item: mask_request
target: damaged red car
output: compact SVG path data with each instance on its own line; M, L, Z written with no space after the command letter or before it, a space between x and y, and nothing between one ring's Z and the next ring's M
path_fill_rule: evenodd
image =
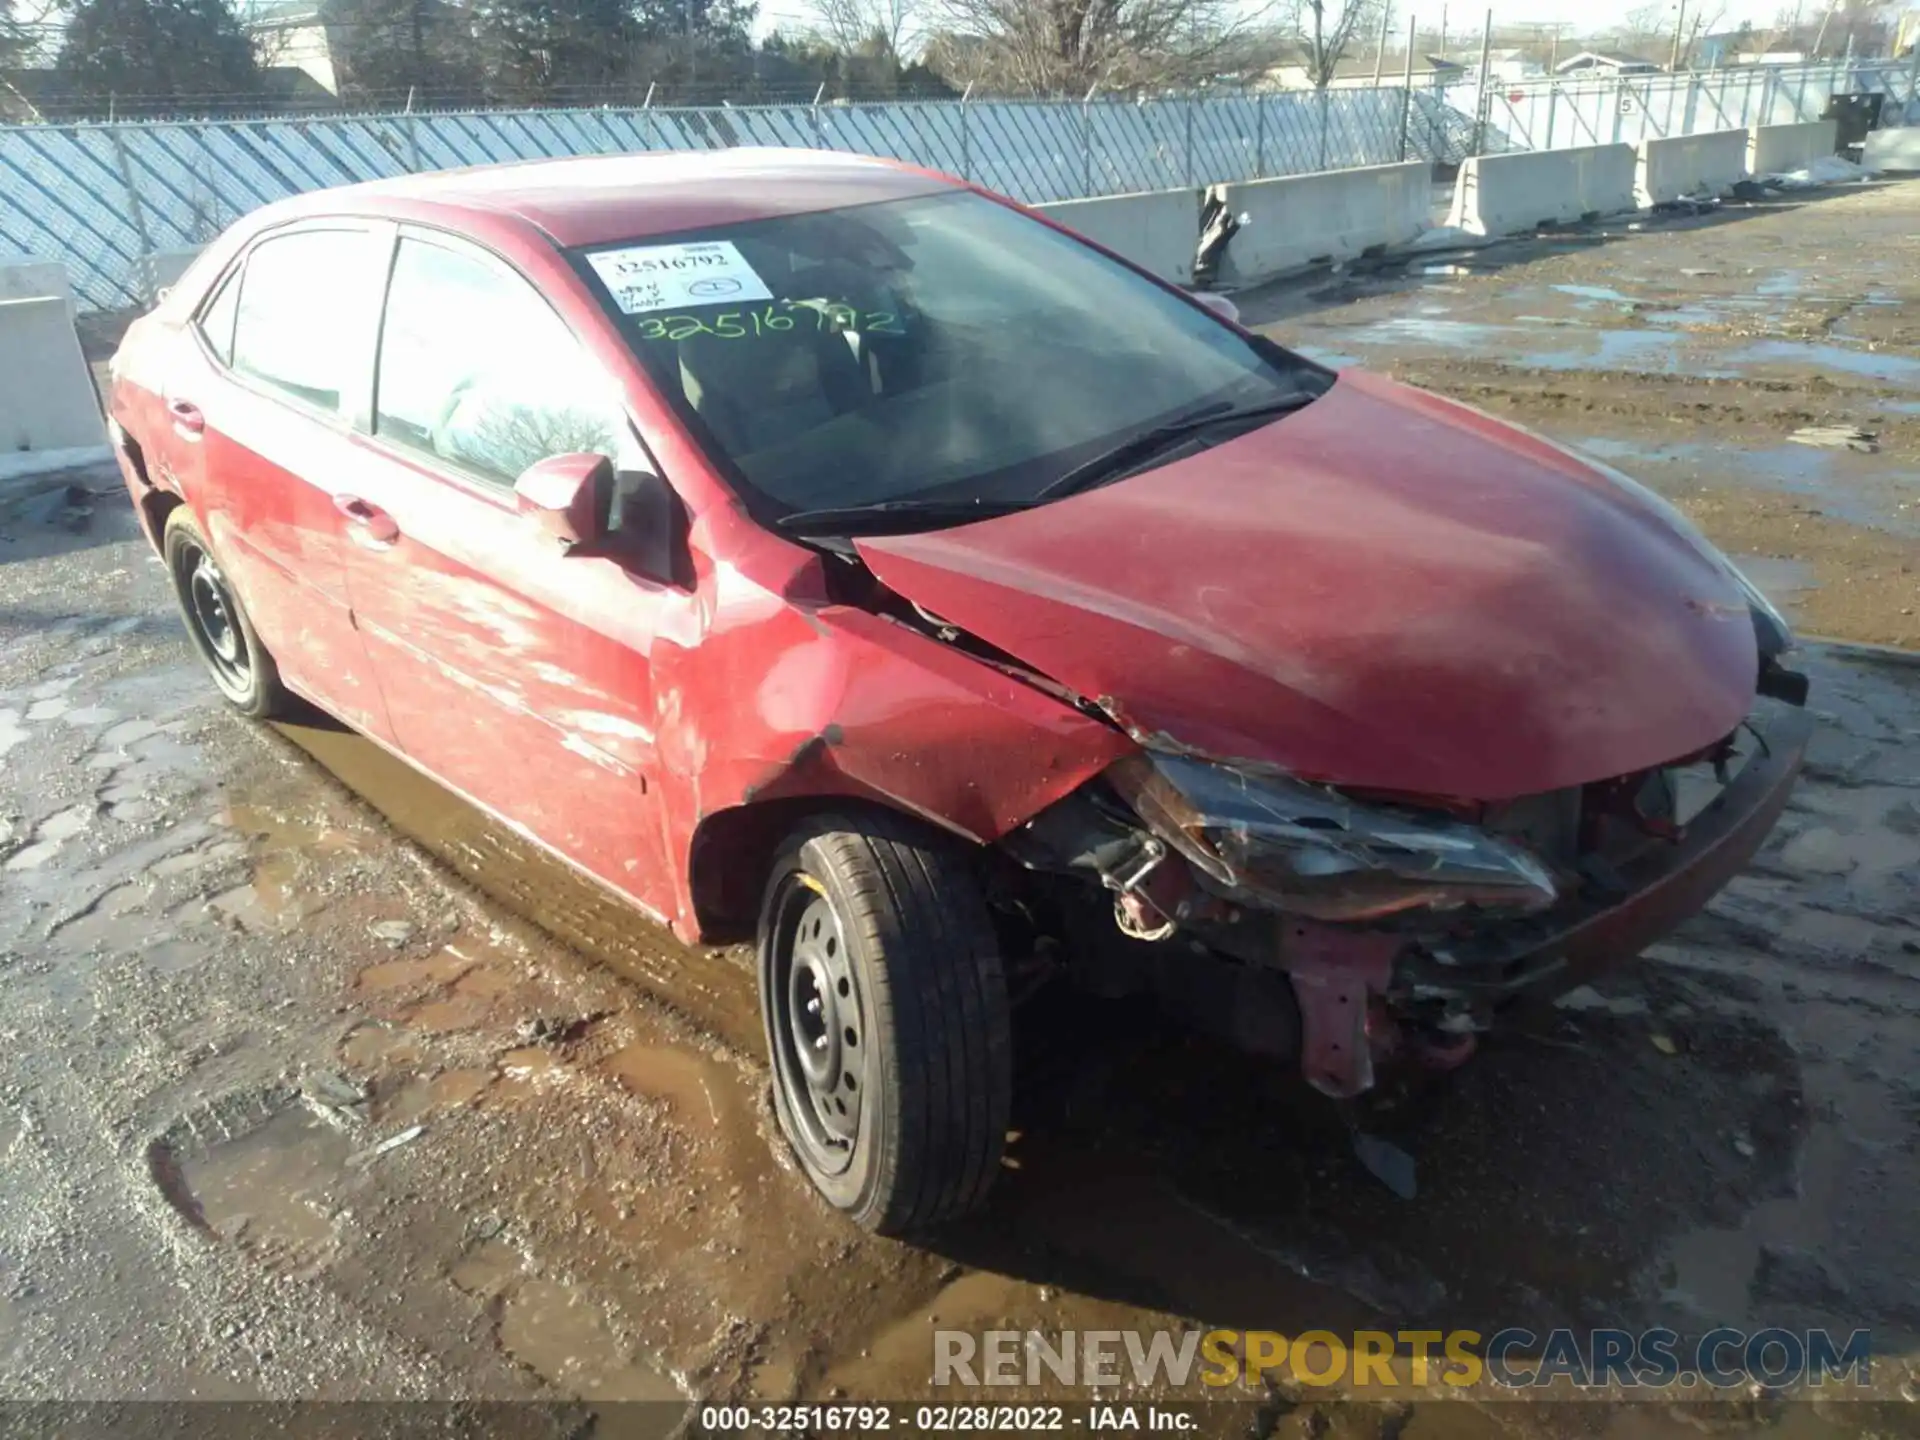
M1014 1064L1009 1001L1042 966L1102 994L1151 992L1190 1021L1289 1064L1332 1097L1359 1097L1400 1066L1454 1065L1511 1010L1632 955L1701 906L1757 849L1786 801L1805 744L1805 680L1780 662L1792 639L1775 610L1681 515L1619 473L1458 404L1357 370L1332 373L1021 207L948 178L861 156L745 150L552 161L401 178L276 203L234 226L130 332L112 367L111 418L127 482L213 681L249 716L305 696L694 942L755 938L777 1116L799 1164L830 1203L877 1231L911 1231L977 1207L1001 1166Z

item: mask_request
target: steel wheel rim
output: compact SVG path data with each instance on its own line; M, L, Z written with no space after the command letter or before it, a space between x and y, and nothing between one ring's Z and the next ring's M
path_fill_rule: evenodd
M251 685L251 668L246 641L238 620L238 605L217 565L208 553L196 546L187 548L181 559L187 614L203 653L222 686L232 692L244 693Z
M866 1082L867 1031L863 1002L840 921L829 898L796 874L787 879L776 910L767 983L771 1014L770 1041L791 1120L792 1138L808 1165L824 1174L840 1174L850 1166L859 1135Z

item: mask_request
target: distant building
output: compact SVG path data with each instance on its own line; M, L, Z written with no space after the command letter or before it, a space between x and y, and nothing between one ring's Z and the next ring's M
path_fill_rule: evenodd
M1397 56L1390 53L1377 62L1374 56L1344 58L1337 62L1328 89L1369 88L1375 84L1376 68L1383 84L1394 84L1405 76L1407 68L1405 52ZM1415 54L1413 64L1413 83L1418 88L1445 86L1468 76L1467 66L1444 57ZM1266 70L1258 82L1258 88L1270 90L1298 90L1315 88L1312 75L1303 57L1286 60Z
M1573 78L1601 78L1624 74L1647 74L1660 72L1662 67L1654 63L1637 57L1609 54L1603 52L1583 51L1555 65L1555 75Z
M1493 49L1489 54L1490 76L1503 82L1514 82L1543 77L1546 73L1545 67L1521 48ZM1477 60L1471 72L1477 75Z
M258 0L242 12L259 53L274 67L301 70L328 93L336 96L364 81L365 61L370 59L365 15L356 16L339 0ZM424 42L442 61L473 53L472 14L463 7L440 0L424 0L419 10Z

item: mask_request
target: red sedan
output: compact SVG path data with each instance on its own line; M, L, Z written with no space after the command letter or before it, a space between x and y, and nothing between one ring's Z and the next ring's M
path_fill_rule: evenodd
M1357 1096L1390 1064L1455 1064L1510 1007L1635 952L1702 904L1759 846L1786 800L1805 740L1805 681L1779 663L1791 637L1769 605L1683 518L1625 477L1459 405L1355 370L1335 375L1014 204L941 176L854 155L744 150L564 160L427 175L307 195L257 211L214 243L115 357L110 409L126 480L213 680L241 712L264 717L295 693L319 704L692 941L756 940L778 1118L803 1168L831 1203L879 1231L918 1228L976 1207L999 1169L1011 1095L1010 995L1053 972L1105 994L1151 990L1192 1021L1301 1066L1327 1094Z

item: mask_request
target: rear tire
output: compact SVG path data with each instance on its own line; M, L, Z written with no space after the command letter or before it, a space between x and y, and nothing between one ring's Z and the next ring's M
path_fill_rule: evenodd
M165 521L162 554L191 641L225 700L249 718L263 718L283 712L290 697L281 682L275 661L262 644L238 596L214 556L208 540L186 504L176 505Z
M775 1107L780 1126L804 1172L828 1201L867 1230L892 1235L922 1230L979 1208L998 1173L1011 1106L1012 1048L1008 999L999 948L980 887L954 845L901 819L876 816L825 816L791 836L777 857L765 894L758 937L761 1004L772 1063Z

